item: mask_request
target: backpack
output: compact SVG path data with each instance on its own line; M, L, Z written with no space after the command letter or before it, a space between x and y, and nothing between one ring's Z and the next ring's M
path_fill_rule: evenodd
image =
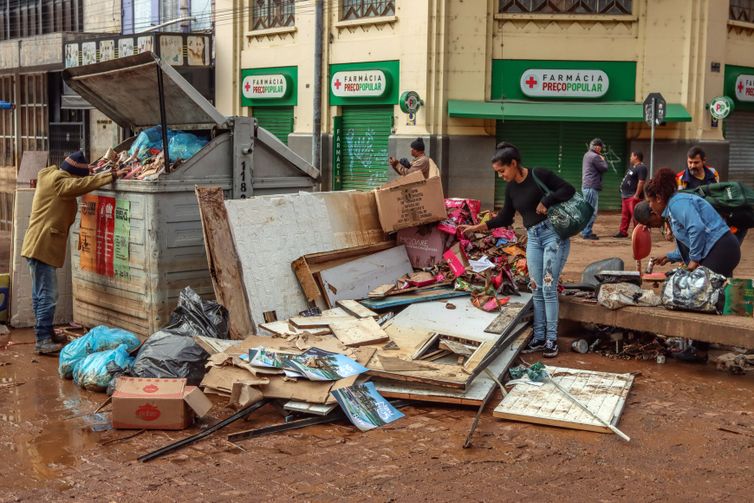
M719 182L698 187L694 189L686 189L678 192L698 195L710 203L730 227L735 227L739 229L746 229L754 227L754 189L739 182Z

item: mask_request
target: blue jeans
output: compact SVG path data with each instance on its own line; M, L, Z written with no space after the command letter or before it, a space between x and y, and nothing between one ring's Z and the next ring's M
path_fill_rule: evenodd
M56 269L52 266L32 258L27 258L32 280L32 306L35 317L35 331L37 344L51 340L54 334L53 325L58 294L57 283Z
M582 188L582 194L585 200L594 208L594 212L591 218L581 233L583 237L590 236L593 232L592 227L597 218L598 210L599 191L595 189L587 188Z
M562 240L554 230L548 219L527 230L528 237L526 255L534 306L533 339L538 342L545 340L555 341L557 337L559 309L558 290L559 277L568 257L570 249L570 239Z

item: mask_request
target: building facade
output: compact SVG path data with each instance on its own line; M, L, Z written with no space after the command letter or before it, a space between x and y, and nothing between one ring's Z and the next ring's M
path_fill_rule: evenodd
M641 149L648 158L650 129L643 121L642 101L651 92L661 92L668 104L665 120L656 130L655 165L680 170L685 164L685 152L692 144L704 145L710 162L726 177L754 183L754 103L747 94L754 81L754 0L479 0L333 0L324 2L322 62L314 63L316 1L270 0L239 1L217 0L217 105L226 114L252 115L303 156L311 159L316 65L321 64L323 156L324 189L372 188L390 179L387 156L408 157L408 143L420 135L442 170L447 194L479 198L487 205L500 202L503 188L488 163L497 141L506 140L521 146L525 164L552 168L579 187L582 156L593 136L605 140L610 167L603 196L607 209L620 207L617 189L632 149ZM714 121L706 106L718 95L732 98L734 109L728 118Z

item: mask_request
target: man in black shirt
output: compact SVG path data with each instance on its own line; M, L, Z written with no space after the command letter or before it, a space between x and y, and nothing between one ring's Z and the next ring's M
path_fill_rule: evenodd
M639 151L635 151L631 153L630 162L631 166L627 170L620 187L622 202L622 216L619 231L614 237L619 238L623 238L628 237L628 230L630 222L633 220L634 207L643 199L643 194L644 186L648 173L647 167L643 164L643 153Z

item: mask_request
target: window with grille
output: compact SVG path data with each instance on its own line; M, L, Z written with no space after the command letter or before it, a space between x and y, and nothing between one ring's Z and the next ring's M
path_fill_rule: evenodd
M729 18L730 20L754 23L754 0L730 0L729 11Z
M633 0L500 0L499 7L499 13L516 14L569 14L592 15L631 15Z
M260 30L295 26L295 0L253 0L252 7L252 18L251 22L252 30Z
M391 16L395 16L395 0L341 0L342 9L341 14L341 20L352 20L375 17Z
M79 32L83 30L83 1L78 2L55 0L0 0L0 40L36 36L50 33L63 32Z
M15 166L15 131L14 110L0 110L0 166ZM6 101L12 103L16 103L15 94L15 85L14 80L16 77L8 75L0 77L0 100Z

